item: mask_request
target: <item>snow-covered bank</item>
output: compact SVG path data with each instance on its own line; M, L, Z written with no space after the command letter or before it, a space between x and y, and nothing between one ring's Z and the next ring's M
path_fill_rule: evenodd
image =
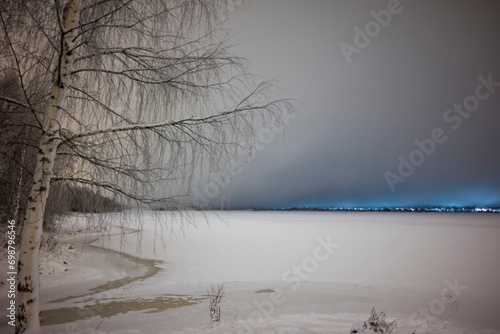
M77 308L91 310L94 318L84 319L89 313L81 312L82 320L44 326L46 333L69 333L90 328L106 331L124 330L128 333L245 333L348 333L352 324L366 319L374 305L379 311L385 311L390 319L399 318L398 333L481 333L500 333L500 323L497 318L500 307L500 270L497 257L500 253L500 216L492 214L303 213L297 212L222 212L205 216L195 211L193 215L195 226L184 223L184 233L171 234L164 232L165 245L161 246L159 229L149 213L144 214L141 254L136 253L137 234L132 233L103 238L92 244L144 258L161 261L161 271L151 277L138 279L110 290L92 293L83 298L42 305L42 310ZM105 255L87 247L86 253L77 256L81 270L70 264L68 270L46 278L46 288L42 288L42 300L47 301L76 295L112 280L120 281L126 276L143 276L147 266L134 267L133 259L106 262ZM222 325L208 329L209 317L206 293L211 283L225 283L226 298L222 305ZM88 272L86 279L73 278L72 292L52 287L61 286L78 272ZM179 231L182 222L168 217L174 231ZM168 212L159 214L170 216Z

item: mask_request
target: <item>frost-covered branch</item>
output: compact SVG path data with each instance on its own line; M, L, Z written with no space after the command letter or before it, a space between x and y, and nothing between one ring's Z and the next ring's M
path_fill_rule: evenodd
M21 127L37 133L26 137L28 144L16 145L16 149L29 149L24 165L33 179L25 181L30 190L26 203L22 243L20 247L19 274L20 285L18 309L18 332L39 332L38 250L48 206L61 204L49 196L52 183L77 184L93 192L101 188L105 195L112 194L125 203L142 207L164 201L180 207L191 204L192 184L200 182L211 172L222 170L239 159L238 150L242 142L252 142L257 130L267 124L280 124L283 114L293 109L291 101L274 97L275 88L272 82L256 83L244 59L233 54L229 47L228 34L221 28L233 0L47 0L32 1L3 0L0 16L0 75L14 77L19 89L16 94L2 94L0 107L22 106L8 115L16 118L3 123L10 126L9 142ZM16 122L26 113L32 113L24 124Z

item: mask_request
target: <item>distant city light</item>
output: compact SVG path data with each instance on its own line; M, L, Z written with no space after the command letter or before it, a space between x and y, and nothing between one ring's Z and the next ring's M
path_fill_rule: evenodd
M360 207L354 206L350 207L342 206L332 206L328 207L312 206L305 206L301 207L283 207L270 209L277 211L345 211L368 212L467 212L490 213L496 213L500 212L500 207L486 207L466 206L462 207L458 206L418 206L400 207L402 206L392 207L385 206L377 207Z

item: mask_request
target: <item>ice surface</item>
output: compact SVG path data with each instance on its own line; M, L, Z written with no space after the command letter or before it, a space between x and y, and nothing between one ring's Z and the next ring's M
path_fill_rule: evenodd
M161 212L169 225L162 230L151 213L142 213L143 229L139 255L137 249L139 234L129 228L122 234L118 228L111 229L111 237L96 235L93 245L117 251L109 254L74 239L65 241L75 246L60 254L46 254L42 262L42 318L52 312L44 327L46 333L321 333L349 333L352 325L367 320L373 307L386 312L389 320L399 318L398 333L473 334L500 333L498 314L500 307L500 269L498 258L500 251L500 216L495 214L332 213L326 212L220 212L216 214L192 213L191 223L174 218L172 213ZM226 297L221 306L223 323L209 329L207 290L213 284L225 284ZM133 258L157 260L160 270L151 270L155 263ZM1 333L10 333L3 319L0 326ZM0 298L3 304L6 294L3 284ZM119 252L131 255L124 258Z

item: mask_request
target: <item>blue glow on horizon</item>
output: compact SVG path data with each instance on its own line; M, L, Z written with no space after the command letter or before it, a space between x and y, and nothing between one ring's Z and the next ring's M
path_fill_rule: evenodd
M500 194L483 191L471 191L467 193L463 192L459 193L455 192L447 196L443 194L431 196L424 200L416 196L413 200L408 198L399 200L356 200L334 201L323 200L296 202L289 205L283 205L283 207L296 208L326 209L339 208L351 209L390 208L413 208L436 207L448 208L452 207L461 208L469 208L473 207L482 208L496 208L500 207Z

